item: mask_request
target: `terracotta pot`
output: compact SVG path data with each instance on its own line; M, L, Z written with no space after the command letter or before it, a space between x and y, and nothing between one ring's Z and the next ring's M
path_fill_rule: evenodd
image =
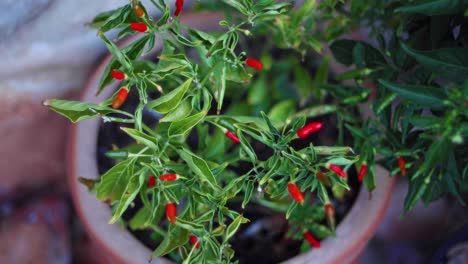
M81 122L72 126L68 151L68 157L69 179L73 200L79 216L94 242L99 248L99 255L104 256L103 263L148 263L152 251L132 236L129 231L116 224L112 225L108 224L111 215L111 211L108 205L97 201L94 194L88 192L87 188L78 183L78 177L98 178L97 149L97 139L100 120L96 119ZM387 172L381 168L377 166L377 188L374 192L372 200L369 200L367 191L363 189L358 196L356 202L348 214L337 228L337 237L327 239L323 241L321 250L312 250L287 261L285 263L309 263L334 264L353 263L357 259L369 240L373 235L387 208L395 180L389 177ZM110 96L117 87L108 87L102 94L97 97L95 95L100 77L110 59L108 56L97 68L85 87L80 100L98 103ZM217 14L199 14L197 15L185 15L181 18L185 24L205 30L212 30L222 18ZM157 258L150 263L172 263L168 259ZM135 39L135 37L124 42L122 46ZM156 46L162 46L158 42Z

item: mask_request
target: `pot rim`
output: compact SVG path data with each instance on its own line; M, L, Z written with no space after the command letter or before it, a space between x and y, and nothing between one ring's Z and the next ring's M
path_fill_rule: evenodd
M156 258L149 262L152 251L131 235L127 229L121 228L116 224L109 226L108 221L111 217L111 211L108 206L97 201L94 194L90 193L85 186L78 184L78 177L98 178L96 153L97 145L97 136L100 119L91 119L70 126L67 154L68 181L76 211L89 235L104 251L102 255L113 263L135 263L136 259L150 263L173 263L165 258ZM298 263L320 263L335 264L350 263L357 259L376 230L385 213L390 201L391 194L396 182L396 177L388 177L388 172L378 165L376 168L377 182L373 200L368 200L366 188L361 188L359 194L347 215L337 227L336 232L337 236L325 239L320 250L311 250L284 262L289 264ZM98 65L88 80L80 95L80 100L100 102L102 98L107 98L119 83L115 83L106 89L98 96L93 95L100 77L112 56L108 54ZM196 28L213 29L222 18L220 13L212 13L194 14L190 13L181 17L184 23ZM143 35L139 34L126 39L119 43L119 47L125 46ZM157 47L161 46L159 41L155 43Z

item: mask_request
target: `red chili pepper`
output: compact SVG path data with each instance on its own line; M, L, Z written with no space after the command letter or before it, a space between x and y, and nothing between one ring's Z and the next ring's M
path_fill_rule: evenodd
M347 176L345 172L342 169L342 168L334 164L327 164L326 167L328 169L336 174L341 177L344 178Z
M176 213L177 209L175 204L174 203L170 203L166 204L165 210L166 212L166 216L168 220L170 223L175 224L176 220Z
M150 176L148 180L147 186L150 188L154 187L156 184L156 177L154 176Z
M335 209L332 204L328 203L326 204L325 205L325 216L328 224L331 229L334 230L335 226Z
M179 16L179 15L182 11L184 3L184 0L176 0L175 4L176 8L175 13L174 11L174 16L177 16L175 17Z
M401 172L401 175L404 176L406 175L406 163L404 159L400 156L397 158L397 162Z
M177 174L163 174L165 175L161 175L160 178L161 181L173 181L177 180L178 177Z
M126 101L128 94L128 90L126 87L122 87L118 92L111 105L113 109L117 109Z
M130 26L131 29L139 32L146 32L148 30L148 26L144 23L138 22L133 22L135 23L131 23Z
M120 81L125 79L126 78L126 74L118 70L113 69L111 72L111 76L115 79Z
M315 238L309 231L306 231L303 236L304 236L304 239L306 239L312 247L319 248L321 247L320 243L321 242L316 239Z
M239 138L232 132L230 131L226 131L225 134L229 139L235 143L239 144L241 143Z
M145 16L145 14L144 10L141 6L137 4L137 6L136 4L133 8L134 13L137 17L141 17L140 18Z
M245 60L246 65L253 68L257 70L262 70L263 68L263 64L259 61L253 58L250 58L250 57Z
M362 182L366 174L367 170L367 165L365 161L361 166L361 167L358 177L358 181L361 182Z
M297 131L297 136L302 139L307 137L311 134L317 131L318 131L323 127L323 123L319 122L311 122L303 127Z
M301 204L303 204L304 200L304 196L302 192L299 189L295 183L289 183L287 188L290 195L295 201Z
M198 238L196 236L192 235L190 237L190 241L192 245L195 245L195 248L198 250L200 247L200 243L199 245Z

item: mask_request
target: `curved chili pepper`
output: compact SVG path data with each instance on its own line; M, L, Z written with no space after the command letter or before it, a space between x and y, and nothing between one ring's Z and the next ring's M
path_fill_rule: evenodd
M406 163L404 159L400 156L397 158L397 162L400 169L401 175L404 176L406 175Z
M345 178L347 175L343 170L342 168L334 164L328 164L327 163L326 168L333 172L339 176L343 178Z
M361 182L362 182L366 174L367 170L367 166L366 162L364 162L361 167L358 177L358 181Z
M118 70L115 70L115 69L111 71L111 76L115 79L120 81L125 79L126 78L126 74Z
M311 122L303 127L297 131L297 136L302 139L307 137L311 134L317 131L318 131L323 127L323 123L319 122Z
M308 242L312 247L319 248L321 247L320 242L308 231L306 231L303 235L305 240L308 241Z
M229 139L235 143L239 144L241 143L239 138L232 132L230 131L226 131L225 134Z
M174 16L177 16L175 17L179 16L179 15L182 11L184 3L184 0L176 0L175 5L176 9L174 13Z
M302 192L299 189L295 183L289 183L287 187L290 195L295 201L301 204L303 204L304 200L304 196Z
M154 176L150 176L148 180L147 186L150 188L154 187L156 184L156 177Z
M118 92L116 96L112 102L111 106L113 109L117 109L126 101L128 94L128 90L126 87L122 87Z
M148 30L148 26L144 23L138 22L134 22L130 24L130 28L133 30L140 32L146 32Z
M161 175L160 178L161 181L173 181L177 180L178 177L177 174L163 174L165 175Z
M263 64L259 61L253 58L250 58L250 57L245 60L246 65L257 70L262 70L263 68Z
M335 209L332 204L328 203L324 205L325 211L325 218L326 216L327 223L332 230L334 230L335 226Z
M196 236L192 235L191 235L189 239L190 239L191 244L194 245L197 250L199 250L200 246L199 241L198 243L198 238Z
M173 224L175 224L176 220L176 213L177 209L175 204L173 203L168 203L167 205L166 203L165 213L166 211L166 216L169 222Z

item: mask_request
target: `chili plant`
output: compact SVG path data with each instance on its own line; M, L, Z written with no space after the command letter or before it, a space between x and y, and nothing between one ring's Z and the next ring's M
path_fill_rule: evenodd
M75 122L93 118L102 118L104 122L122 123L122 131L135 140L136 144L111 151L107 155L116 159L116 164L97 180L81 179L95 193L98 199L109 203L114 211L110 223L119 221L125 211L137 197L144 205L128 224L131 229L150 228L163 238L151 257L169 255L186 263L232 263L234 253L228 242L248 219L230 206L237 201L242 209L254 202L283 213L290 223L289 238L304 240L303 248L320 247L320 239L333 235L336 223L334 201L350 189L348 181L352 171L360 172L356 176L371 192L375 187L376 159L394 174L399 173L411 179L406 206L408 210L420 199L430 201L449 191L462 201L458 191L466 191L466 151L467 117L466 108L468 95L466 38L448 36L464 17L459 10L446 6L442 14L446 22L443 28L436 27L435 8L418 7L405 1L353 1L350 6L341 1L306 1L295 9L293 1L253 0L230 0L201 2L195 9L223 9L227 17L218 24L224 29L220 32L205 32L180 23L184 13L184 1L177 1L173 7L163 0L150 1L162 14L156 19L148 14L143 4L134 0L120 8L100 14L91 23L113 56L101 79L97 94L117 80L120 87L111 97L99 104L73 101L49 100L44 104ZM315 65L310 58L323 53L323 43L329 44L337 61L356 68L329 80L328 67L330 56ZM338 38L357 26L369 27L380 48L365 42ZM330 126L338 128L333 146L315 146L309 138ZM370 98L372 91L365 86L379 86L372 105L377 118L363 120L357 106ZM142 117L144 109L162 114L156 126L145 124ZM121 110L131 92L138 94L138 105L133 113ZM141 34L140 38L122 49L116 46L115 41L133 34ZM156 61L142 60L143 56L156 49L156 37L161 40L162 48ZM415 44L428 34L434 39L430 51L420 51L425 48ZM269 53L273 49L289 50L294 54L278 58ZM326 114L335 116L336 123L324 123L318 119ZM354 149L347 146L346 133L353 135ZM111 41L105 33L116 29L117 37ZM341 80L354 80L356 85L341 85ZM245 172L235 168L240 164L249 164ZM196 143L190 141L190 135L197 137ZM466 32L466 27L461 25L460 32ZM260 145L268 151L258 151Z

